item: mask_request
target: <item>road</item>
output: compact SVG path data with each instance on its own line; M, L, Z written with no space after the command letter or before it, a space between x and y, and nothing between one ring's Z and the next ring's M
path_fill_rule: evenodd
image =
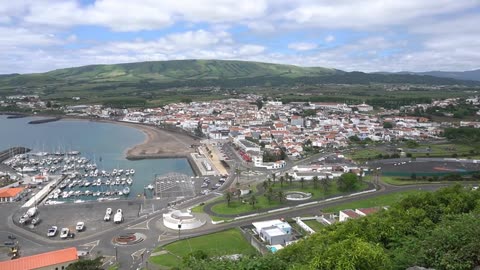
M52 240L19 227L12 222L12 214L6 219L0 220L0 237L4 240L9 233L16 236L20 246L21 256L31 255L41 252L74 246L81 250L89 251L92 257L99 255L105 256L107 264L117 261L122 265L122 269L136 269L145 265L145 261L155 248L178 240L178 232L167 229L162 226L162 214L168 212L168 208L164 207L152 213L131 220L122 224L102 230L81 238L68 240ZM300 216L319 214L321 209L353 201L406 190L423 190L432 191L449 184L431 184L411 186L396 186L381 184L376 192L321 203L300 208L295 207L288 210L216 225L209 224L195 230L181 232L180 237L185 238L211 233L227 229L250 224L256 221L279 218L288 218ZM146 236L145 240L137 244L128 246L120 246L112 244L112 238L129 232L141 233ZM175 207L180 208L186 208L218 196L212 193L205 196L195 198ZM1 213L14 212L19 205L2 205Z

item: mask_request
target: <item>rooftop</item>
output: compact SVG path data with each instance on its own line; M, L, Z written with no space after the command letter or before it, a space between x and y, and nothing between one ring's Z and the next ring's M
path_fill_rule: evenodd
M25 270L36 269L45 267L53 265L61 264L71 262L78 260L77 249L74 247L48 252L20 258L19 259L4 261L0 262L0 269L17 270Z
M25 189L22 187L16 187L14 188L8 188L0 189L0 197L3 198L8 198L17 196L20 193Z

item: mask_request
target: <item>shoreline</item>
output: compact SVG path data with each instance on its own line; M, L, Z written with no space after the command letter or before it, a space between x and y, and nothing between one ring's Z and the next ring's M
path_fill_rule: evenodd
M136 129L145 134L145 139L137 144L123 150L124 157L128 160L159 159L171 159L178 158L187 159L193 172L197 176L201 174L195 163L192 159L191 153L195 152L195 148L194 145L199 145L199 138L180 130L161 128L157 126L141 123L119 121L108 119L103 119L69 116L61 116L59 120L84 121L113 124L120 125ZM44 117L44 115L26 115L29 117Z

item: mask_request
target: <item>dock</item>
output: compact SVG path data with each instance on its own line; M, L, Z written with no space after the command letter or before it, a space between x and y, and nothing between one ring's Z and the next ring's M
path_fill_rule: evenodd
M30 152L30 150L29 148L21 147L14 147L0 152L0 163L19 154L23 154L29 152Z

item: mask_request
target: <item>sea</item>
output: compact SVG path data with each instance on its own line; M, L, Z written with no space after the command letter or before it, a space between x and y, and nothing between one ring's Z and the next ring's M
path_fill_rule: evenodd
M81 156L89 159L91 163L96 163L98 170L112 171L114 169L134 169L133 183L130 187L129 197L149 195L145 190L146 185L154 183L155 177L171 173L178 173L185 174L191 177L194 173L187 159L183 158L152 159L138 160L126 160L126 151L130 148L143 142L146 138L146 134L135 128L111 123L77 120L62 120L40 124L28 124L29 121L43 119L36 117L31 117L8 119L5 115L0 115L0 150L5 150L11 147L20 146L32 149L31 153L40 152L58 152L79 151ZM82 196L82 199L98 199L93 197Z

